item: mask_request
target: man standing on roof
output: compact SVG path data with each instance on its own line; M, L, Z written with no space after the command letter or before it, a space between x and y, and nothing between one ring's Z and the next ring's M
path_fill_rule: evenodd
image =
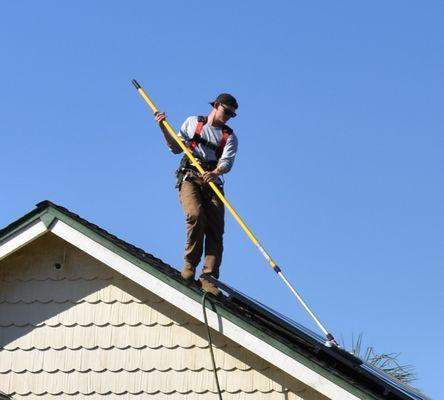
M230 94L222 93L211 103L212 109L207 117L192 116L186 119L182 126L178 135L188 147L206 172L201 176L185 154L182 159L179 168L176 173L178 179L176 186L179 190L179 196L186 218L186 240L184 262L181 276L188 281L194 280L196 269L205 250L205 256L204 265L200 279L203 290L218 296L219 290L215 285L201 277L204 273L219 278L219 268L222 260L224 223L224 205L211 188L208 182L214 182L222 192L223 183L221 176L231 170L237 153L238 141L236 136L226 123L230 118L235 117L238 104L235 98ZM168 146L175 155L183 151L167 131L162 122L166 117L164 112L155 112L155 118L163 133Z

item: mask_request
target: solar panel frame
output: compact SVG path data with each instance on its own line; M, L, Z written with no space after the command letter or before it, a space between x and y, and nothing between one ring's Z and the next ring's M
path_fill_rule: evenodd
M306 344L313 347L317 352L326 354L356 371L364 378L376 385L383 386L385 385L382 396L387 399L426 400L432 400L416 389L400 381L376 367L362 360L343 349L335 346L327 346L325 338L284 315L263 304L221 281L211 276L205 277L216 285L224 292L228 294L227 301L237 307L241 307L242 311L254 313L253 317L261 322L273 324L279 330L290 335L294 339L301 340Z

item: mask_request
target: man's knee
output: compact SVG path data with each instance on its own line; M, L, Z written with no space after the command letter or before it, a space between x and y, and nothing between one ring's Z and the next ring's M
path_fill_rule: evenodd
M193 207L186 211L186 220L188 224L192 225L201 224L205 222L205 217L204 210L200 207Z

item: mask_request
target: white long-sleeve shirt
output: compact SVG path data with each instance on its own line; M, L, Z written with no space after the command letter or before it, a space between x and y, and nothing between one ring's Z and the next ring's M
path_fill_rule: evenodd
M236 135L233 132L228 138L220 159L219 160L217 166L226 168L226 172L230 171L234 163L237 152L238 144L238 140ZM189 116L182 125L178 134L179 138L184 141L186 145L189 145L189 141L193 138L198 124L198 116ZM201 138L219 147L223 134L223 129L209 124L205 124L200 134ZM216 151L198 142L197 145L193 151L195 155L207 162L213 161L217 161ZM169 148L175 153L180 153L181 151L180 147L175 143Z

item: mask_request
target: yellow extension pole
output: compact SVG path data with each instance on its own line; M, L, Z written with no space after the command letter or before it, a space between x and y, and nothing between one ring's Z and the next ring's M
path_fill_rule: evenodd
M211 181L209 185L233 216L270 265L290 289L317 324L326 336L329 342L333 344L337 344L334 338L326 329L317 318L294 288L285 277L279 267L269 255L249 228L215 184ZM205 172L202 167L180 138L178 136L167 120L166 119L162 121L162 123L172 137L184 152L201 175ZM141 96L152 110L154 114L159 110L144 90L134 78L132 82Z

